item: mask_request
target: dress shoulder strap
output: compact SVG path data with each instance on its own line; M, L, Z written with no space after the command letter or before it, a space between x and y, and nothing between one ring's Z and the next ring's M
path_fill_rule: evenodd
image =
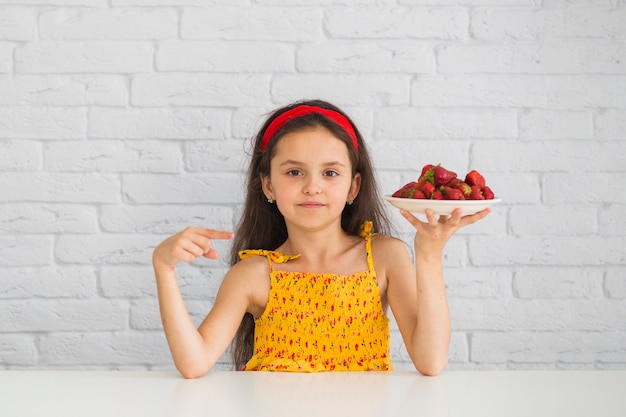
M270 271L273 271L273 263L285 263L293 259L300 257L300 254L292 255L285 255L279 252L266 250L257 249L255 250L243 250L238 252L240 259L245 259L254 256L263 256L267 258L269 263Z
M363 224L360 236L364 238L366 242L366 256L369 270L372 271L374 270L374 264L373 259L371 242L371 238L375 233L371 232L373 224L371 221L367 221Z

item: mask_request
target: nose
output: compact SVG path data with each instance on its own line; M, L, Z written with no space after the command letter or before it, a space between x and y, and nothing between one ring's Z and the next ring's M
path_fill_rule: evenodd
M306 195L310 195L319 194L321 191L321 187L319 183L319 179L313 176L310 176L304 185L303 189L303 193Z

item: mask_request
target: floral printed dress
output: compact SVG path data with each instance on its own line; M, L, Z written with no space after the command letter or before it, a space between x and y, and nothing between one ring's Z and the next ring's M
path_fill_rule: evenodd
M264 312L255 322L254 347L253 355L243 370L308 372L329 371L385 371L393 369L389 354L389 320L383 312L371 250L372 222L365 222L361 236L365 239L368 270L350 275L342 275L284 271L274 269L274 263L284 263L300 255L284 255L276 251L256 250L246 250L239 253L242 259L253 256L266 256L269 262L271 286L268 303Z

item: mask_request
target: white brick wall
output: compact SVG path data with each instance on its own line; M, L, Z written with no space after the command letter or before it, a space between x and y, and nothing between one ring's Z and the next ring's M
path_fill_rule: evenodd
M70 368L85 369L170 369L172 365L160 325L151 264L151 251L164 237L190 224L231 230L240 209L246 145L267 110L299 98L324 98L343 106L358 123L373 154L385 194L413 178L424 163L440 163L462 174L472 168L482 171L503 201L485 221L463 230L449 242L445 255L446 278L454 326L450 369L624 369L626 365L626 41L626 2L615 0L95 0L0 0L0 369ZM224 260L180 267L180 285L194 320L199 322L208 310L227 264ZM393 331L393 354L397 369L411 368L399 334ZM218 248L225 255L229 245L221 242ZM409 228L401 236L410 241Z

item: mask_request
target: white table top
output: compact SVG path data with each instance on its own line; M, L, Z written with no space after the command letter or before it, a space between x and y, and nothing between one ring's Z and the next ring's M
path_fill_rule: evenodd
M626 417L626 371L468 371L446 372L436 377L426 377L414 372L344 372L309 374L253 372L211 372L199 379L185 380L175 372L99 372L77 371L0 371L0 417L37 416L90 417L151 416L225 416L229 417L246 416L324 416L413 416L482 416L510 416Z

